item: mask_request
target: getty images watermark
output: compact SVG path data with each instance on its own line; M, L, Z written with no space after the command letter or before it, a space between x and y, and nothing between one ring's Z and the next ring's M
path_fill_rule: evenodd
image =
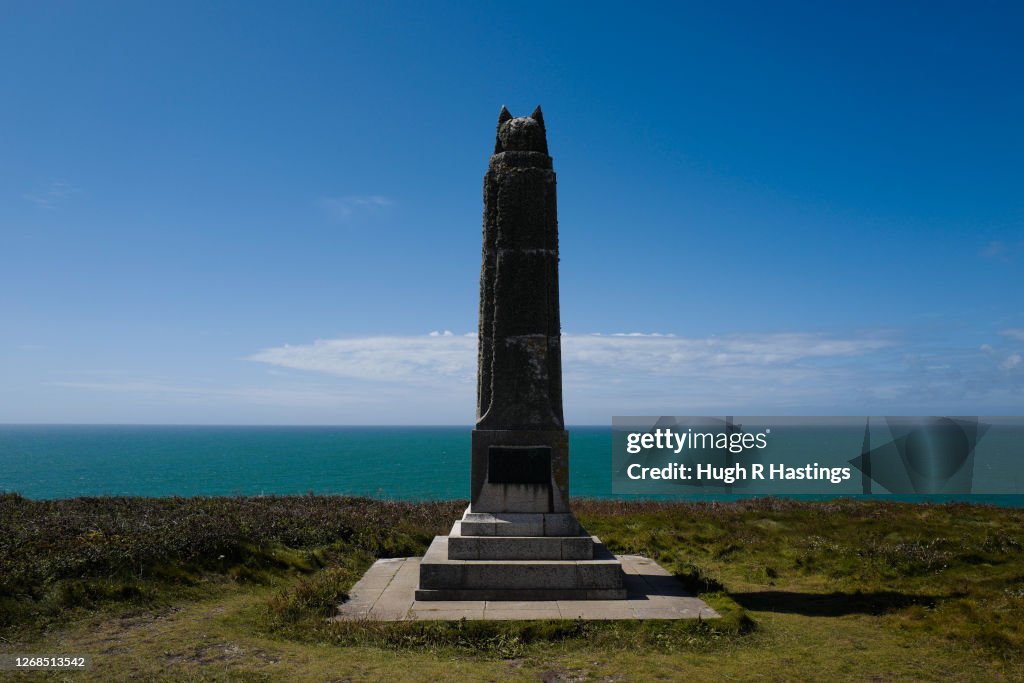
M635 416L613 418L613 493L622 494L735 493L740 494L930 494L963 495L1024 493L1024 417L766 417L762 416L724 417Z

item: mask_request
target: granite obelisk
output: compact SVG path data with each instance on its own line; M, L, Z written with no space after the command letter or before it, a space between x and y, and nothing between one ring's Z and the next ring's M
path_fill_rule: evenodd
M513 118L504 106L499 117L495 148L484 181L484 214L479 331L477 421L473 436L471 511L479 512L568 513L568 450L562 410L556 181L548 151L543 116L539 106L530 117ZM563 523L558 533L576 531Z
M540 106L528 117L515 118L503 107L499 116L495 147L485 176L478 361L477 418L472 437L470 506L448 536L437 536L421 562L417 600L516 600L617 599L626 597L621 564L595 537L586 535L569 509L568 435L563 422L558 275L559 254L555 172L548 151L546 129Z

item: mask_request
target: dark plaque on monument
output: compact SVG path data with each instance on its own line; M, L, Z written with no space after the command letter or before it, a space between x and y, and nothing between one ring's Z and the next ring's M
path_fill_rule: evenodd
M531 116L514 118L504 106L499 116L495 148L485 177L478 365L477 420L472 435L471 502L462 519L455 523L449 536L436 537L421 562L416 600L545 600L626 598L620 562L595 538L585 533L569 509L568 435L563 426L558 275L559 252L555 177L540 106Z

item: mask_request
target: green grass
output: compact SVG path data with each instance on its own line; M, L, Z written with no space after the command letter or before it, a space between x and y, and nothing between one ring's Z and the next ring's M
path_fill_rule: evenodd
M765 499L732 504L684 504L577 501L574 506L583 523L615 552L653 557L724 616L708 621L588 622L584 621L376 623L327 621L349 588L376 558L422 554L433 535L446 532L465 502L413 504L338 497L200 498L185 499L98 498L33 502L8 493L0 496L0 651L8 653L82 653L94 655L94 669L75 680L674 680L684 677L743 680L1024 680L1024 510L965 505L918 505L847 501L804 503Z

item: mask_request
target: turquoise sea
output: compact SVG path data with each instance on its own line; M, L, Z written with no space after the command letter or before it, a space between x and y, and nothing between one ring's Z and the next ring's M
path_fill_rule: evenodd
M170 496L341 494L408 500L469 498L471 427L114 426L104 425L0 425L0 490L38 499L103 495ZM571 495L604 498L636 498L612 495L611 428L607 426L570 426ZM960 496L967 500L1013 506L1024 506L1024 496ZM685 493L672 497L701 500L731 500L737 495Z
M208 495L345 494L409 500L469 498L471 427L367 427L0 425L0 491L13 491L30 498L58 498L95 495L186 496ZM571 479L574 496L611 497L610 427L576 427L571 429Z

